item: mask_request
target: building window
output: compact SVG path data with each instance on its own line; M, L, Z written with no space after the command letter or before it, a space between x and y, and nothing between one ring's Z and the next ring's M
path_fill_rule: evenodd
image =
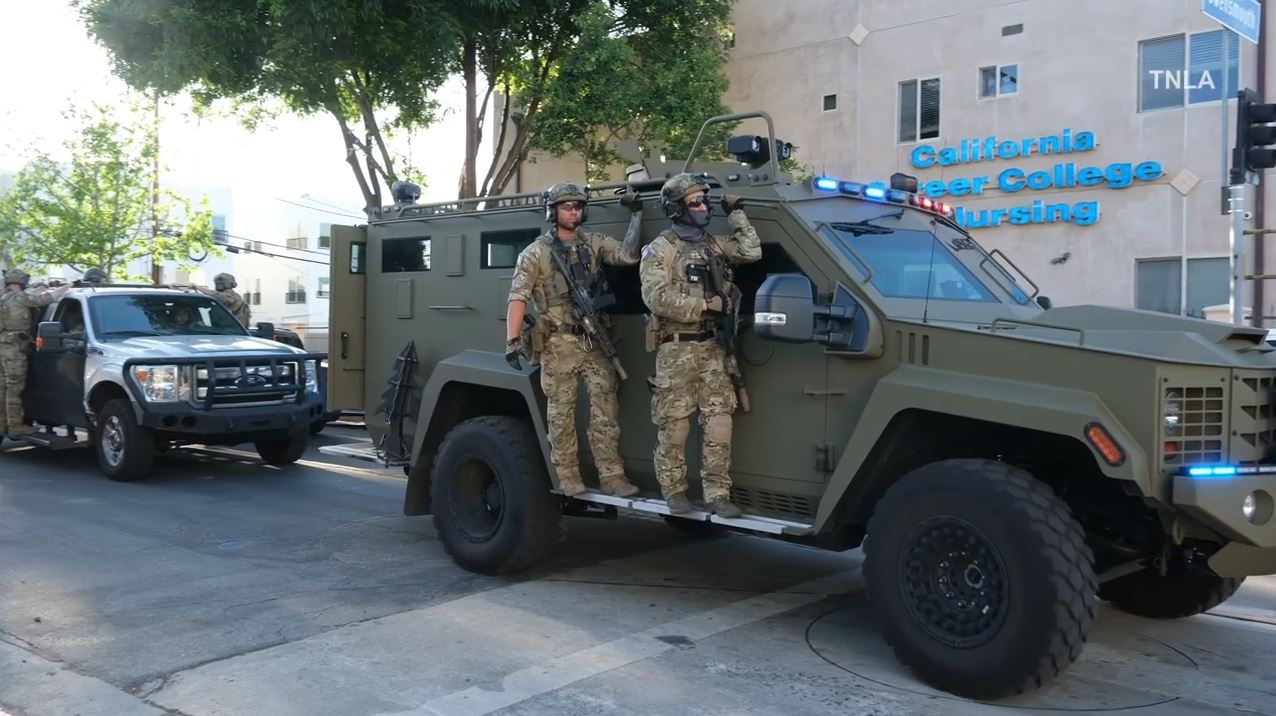
M1226 80L1232 96L1239 87L1239 37L1229 38L1228 57L1225 64L1223 57L1224 30L1210 31L1144 41L1139 44L1139 62L1140 82L1139 111L1175 108L1219 100L1223 96L1224 73L1226 64Z
M899 143L938 138L940 133L940 78L928 78L903 81L899 85Z
M321 223L318 238L318 247L322 249L329 249L331 245L332 223Z
M837 94L830 94L823 97L823 111L829 111L836 110L837 106Z
M248 292L244 295L244 301L249 305L261 305L261 279L253 279L253 289Z
M306 289L304 280L289 280L288 289L285 295L285 303L290 304L302 304L306 303Z
M516 230L484 232L480 235L481 252L481 269L506 269L515 267L518 254L527 246L536 239L540 232L536 229L520 229Z
M286 245L288 249L299 250L303 250L307 248L307 237L300 236L298 237L291 237L286 240Z
M316 297L321 298L326 298L330 296L330 277L320 277L318 280L318 288L316 293Z
M215 214L212 216L213 238L214 242L220 245L227 245L229 240L228 233L226 229L226 217L222 214Z
M427 237L417 238L389 239L382 241L382 271L386 273L399 272L412 272L429 271L431 267L431 239Z
M979 68L979 99L989 99L1003 96L1016 95L1018 90L1018 67L1016 63L1010 65L990 66Z
M1180 258L1140 260L1136 265L1136 304L1138 308L1179 315L1183 313L1181 307L1182 286L1181 281L1182 263ZM1217 258L1196 258L1187 260L1187 316L1204 317L1204 307L1229 303L1230 263L1229 257Z
M1002 36L1010 36L1024 33L1023 32L1024 26L1022 23L1004 26L1001 31Z

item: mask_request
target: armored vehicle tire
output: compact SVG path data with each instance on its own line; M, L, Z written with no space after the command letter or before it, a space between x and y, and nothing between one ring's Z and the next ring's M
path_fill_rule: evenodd
M320 420L312 423L309 427L309 435L314 436L320 434L325 428L327 424L326 421Z
M1122 611L1139 616L1157 619L1176 619L1196 615L1218 606L1233 596L1244 582L1244 578L1225 578L1203 570L1197 572L1161 575L1155 571L1147 570L1109 581L1100 587L1098 596Z
M1080 655L1094 617L1096 585L1092 554L1066 504L1024 470L991 460L963 459L933 463L909 472L886 492L869 522L864 548L864 572L869 601L896 656L926 683L958 695L973 698L995 698L1036 688L1055 677Z
M431 490L433 520L442 545L455 562L467 570L487 574L510 573L529 567L541 559L558 540L561 512L558 498L552 493L538 439L531 426L521 419L505 416L486 416L466 420L453 427L440 446L433 464Z
M271 465L286 465L296 462L305 452L309 443L309 436L307 431L300 431L286 438L266 441L255 441L254 446L259 455L264 462Z
M138 424L132 405L127 399L115 399L107 402L98 413L96 427L93 433L93 443L100 467L110 480L125 482L137 480L149 474L153 466L157 447L155 437L151 430Z

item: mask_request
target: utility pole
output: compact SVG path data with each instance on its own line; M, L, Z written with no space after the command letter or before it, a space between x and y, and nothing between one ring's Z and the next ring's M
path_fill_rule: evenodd
M151 277L152 283L157 285L161 283L162 275L162 266L158 257L158 252L154 250L160 232L158 211L160 191L159 168L160 147L159 92L156 88L153 97L153 166L151 212L151 238L152 242L151 263Z

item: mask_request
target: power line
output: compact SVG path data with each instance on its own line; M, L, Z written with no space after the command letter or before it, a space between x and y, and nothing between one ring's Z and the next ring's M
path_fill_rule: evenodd
M303 204L278 197L271 197L276 200L285 203L310 210L360 220L366 220L367 216L360 216L353 214L323 209Z
M296 247L258 240L230 233L224 231L223 234L228 237L238 239L242 241L255 243L257 244L279 248L291 251L299 251L328 256L330 252L321 250L315 250L302 247Z
M330 266L330 262L283 255L275 254L253 249L234 247L226 247L230 253L267 256L271 258L278 259L295 261L325 266Z

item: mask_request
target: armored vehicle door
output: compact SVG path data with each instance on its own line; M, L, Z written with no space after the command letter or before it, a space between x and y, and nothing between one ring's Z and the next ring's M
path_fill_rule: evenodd
M64 333L59 345L40 347L32 356L24 398L27 415L38 422L50 425L66 425L88 428L84 405L85 393L85 372L86 356L89 349L83 305L78 298L65 298L57 306L49 320L61 323Z
M365 411L365 373L367 241L365 228L361 227L333 226L330 268L331 276L331 292L329 324L330 341L327 378L327 409L331 411L340 410Z

